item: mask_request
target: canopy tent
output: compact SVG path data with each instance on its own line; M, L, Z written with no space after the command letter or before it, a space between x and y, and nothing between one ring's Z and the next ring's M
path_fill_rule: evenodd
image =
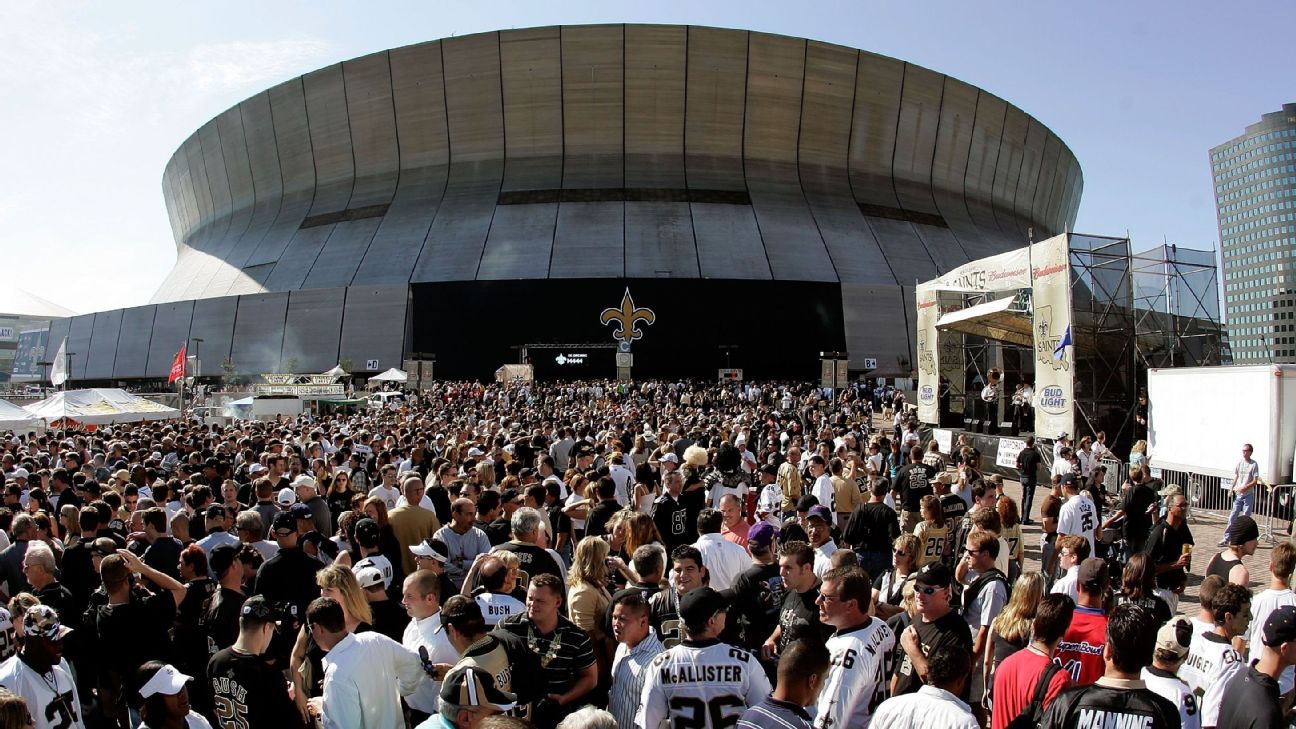
M392 368L369 378L369 382L407 382L409 377L407 373L397 368Z
M43 429L44 425L43 421L22 408L6 400L0 400L0 431L11 430L16 432L34 429Z
M46 399L25 407L26 411L45 422L70 421L90 425L180 418L180 411L115 388L98 388L59 392Z
M1032 324L1030 314L1015 308L1016 297L1006 297L943 314L936 323L937 330L960 332L999 341L1004 341L1024 347L1032 347Z

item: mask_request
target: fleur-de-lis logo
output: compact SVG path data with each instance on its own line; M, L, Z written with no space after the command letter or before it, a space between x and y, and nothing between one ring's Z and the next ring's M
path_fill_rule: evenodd
M627 287L623 296L620 308L607 308L600 314L600 321L605 325L616 323L617 327L613 332L613 337L627 344L642 337L643 333L636 323L642 322L646 325L651 325L655 322L656 314L649 308L637 308Z

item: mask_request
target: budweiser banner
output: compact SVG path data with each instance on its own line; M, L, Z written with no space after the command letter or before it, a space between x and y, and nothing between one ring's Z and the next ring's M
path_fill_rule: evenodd
M1053 438L1062 432L1074 435L1074 348L1072 344L1072 317L1071 284L1067 235L1059 235L1034 245L1031 253L1033 309L1032 329L1035 354L1035 429L1042 437Z

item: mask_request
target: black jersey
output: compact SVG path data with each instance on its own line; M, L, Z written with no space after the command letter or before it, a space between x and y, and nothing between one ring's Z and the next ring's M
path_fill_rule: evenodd
M1094 684L1069 688L1061 692L1049 706L1040 725L1042 729L1072 729L1076 727L1137 727L1141 729L1181 729L1179 710L1169 701L1144 687L1142 681L1119 681L1103 678Z
M304 726L296 707L289 697L283 672L270 666L263 657L242 652L232 646L216 653L207 665L207 677L212 696L215 726L221 729L238 729L261 726L298 729Z

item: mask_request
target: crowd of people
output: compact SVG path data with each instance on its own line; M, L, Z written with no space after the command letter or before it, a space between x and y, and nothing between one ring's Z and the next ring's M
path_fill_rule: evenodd
M1255 552L1259 531L1244 509L1231 518L1224 549L1206 566L1197 615L1176 618L1193 557L1186 498L1136 465L1121 488L1109 491L1090 438L1075 447L1059 433L1050 460L1031 438L1019 461L1024 504L1010 497L966 440L942 453L893 393L859 387L828 393L810 384L619 382L477 384L459 381L408 394L392 406L324 417L217 425L174 421L0 436L0 468L6 481L0 524L0 729L322 727L344 729L535 727L542 729L680 728L1265 727L1287 726L1296 656L1295 546L1285 542L1272 549L1267 587L1253 594L1243 558ZM1039 502L1040 560L1027 560L1023 525L1031 525L1036 488L1049 490Z

